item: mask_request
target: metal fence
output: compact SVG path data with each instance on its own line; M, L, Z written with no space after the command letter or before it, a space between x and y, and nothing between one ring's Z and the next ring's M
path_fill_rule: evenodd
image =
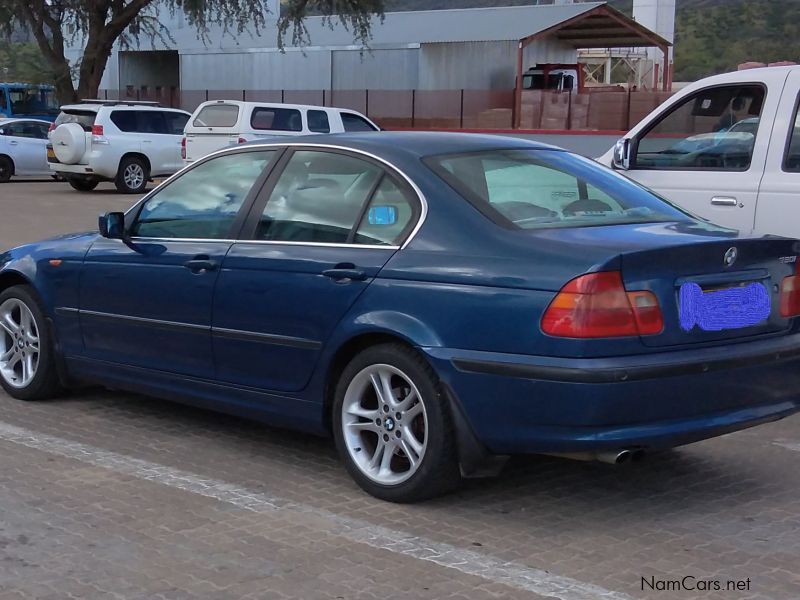
M386 129L512 129L514 124L514 90L245 90L179 90L175 88L129 88L122 90L103 90L100 97L111 100L152 100L166 106L177 107L192 112L201 102L220 99L318 105L353 109L363 113ZM624 131L629 129L670 96L669 92L624 90L569 92L545 91L523 91L520 112L520 129L552 131Z

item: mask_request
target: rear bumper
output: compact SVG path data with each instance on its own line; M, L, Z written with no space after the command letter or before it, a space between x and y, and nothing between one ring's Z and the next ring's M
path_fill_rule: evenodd
M713 348L656 353L639 356L590 359L570 359L480 352L440 348L423 348L445 384L453 391L477 437L494 453L586 452L631 447L662 449L698 441L779 419L800 411L800 335Z
M113 176L97 172L90 165L82 164L72 164L54 163L50 162L49 167L52 172L64 175L79 175L83 177L105 180L113 179Z

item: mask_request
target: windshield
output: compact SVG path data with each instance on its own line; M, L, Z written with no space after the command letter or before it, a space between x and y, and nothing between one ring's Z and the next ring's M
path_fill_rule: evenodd
M26 87L19 87L15 88L11 87L8 92L12 113L16 115L58 114L58 105L55 98L54 90L46 88Z
M522 229L608 225L618 224L694 220L688 214L658 197L646 189L588 159L565 152L549 150L522 150L514 149L431 157L424 160L432 169L482 212L497 222Z

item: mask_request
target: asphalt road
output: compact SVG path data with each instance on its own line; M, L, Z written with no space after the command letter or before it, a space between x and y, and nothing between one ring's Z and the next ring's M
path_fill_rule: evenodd
M458 493L420 505L398 506L371 499L358 490L338 463L331 442L167 402L104 390L84 390L51 402L21 403L0 393L0 599L128 598L284 599L416 599L553 598L561 600L710 599L798 600L800 585L800 416L683 448L623 468L543 457L514 458L499 478L468 482ZM98 212L125 209L135 199L104 192L80 194L61 183L0 184L0 249L58 233L93 228Z

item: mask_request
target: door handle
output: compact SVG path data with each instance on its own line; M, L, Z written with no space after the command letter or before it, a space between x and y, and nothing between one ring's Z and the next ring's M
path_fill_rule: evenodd
M18 145L19 142L18 142L14 140L10 140L9 143L11 145Z
M184 266L194 273L199 274L216 270L218 265L216 261L212 260L208 257L197 257L184 263Z
M735 207L738 203L737 199L733 197L714 197L710 200L712 205L723 206L730 206Z
M345 280L356 281L361 281L366 280L367 276L365 271L357 268L353 265L337 265L337 267L332 269L326 270L322 272L323 275L332 279L337 282L344 282Z

